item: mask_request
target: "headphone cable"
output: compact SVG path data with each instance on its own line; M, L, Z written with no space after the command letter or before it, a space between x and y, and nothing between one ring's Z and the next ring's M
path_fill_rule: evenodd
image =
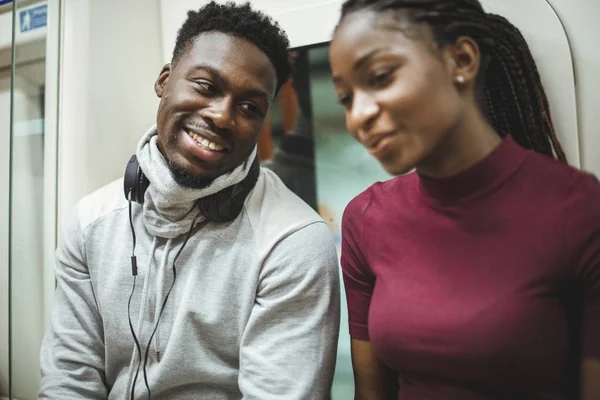
M132 202L131 197L132 193L130 189L128 196L128 206L130 227L133 239L131 261L133 280L132 290L128 302L128 320L131 333L133 337L139 358L138 367L137 367L130 398L134 400L135 383L139 374L141 363L141 347L133 326L131 318L131 303L135 290L138 270L137 267L137 259L135 253L137 241L133 222L132 211Z
M177 275L176 266L176 262L187 244L191 236L198 219L203 213L199 210L191 225L189 230L183 243L179 249L174 259L172 266L173 276L173 280L162 304L155 326L147 344L145 352L143 370L143 375L148 394L148 399L150 400L152 395L149 386L146 369L149 355L149 350L153 339L159 326L160 320L166 307L167 301L175 283ZM210 222L207 218L200 224L198 229L201 229Z

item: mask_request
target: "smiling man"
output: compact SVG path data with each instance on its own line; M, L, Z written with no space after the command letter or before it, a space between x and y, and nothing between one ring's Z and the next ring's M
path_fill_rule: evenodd
M334 370L339 322L339 287L337 254L328 228L315 212L287 189L273 173L258 167L256 143L272 99L291 73L287 37L271 19L245 5L211 3L192 13L180 29L171 63L163 67L154 86L160 101L156 124L143 137L129 164L124 178L83 199L63 229L57 253L56 274L58 284L51 321L41 351L42 379L40 399L134 399L152 397L162 399L328 399Z

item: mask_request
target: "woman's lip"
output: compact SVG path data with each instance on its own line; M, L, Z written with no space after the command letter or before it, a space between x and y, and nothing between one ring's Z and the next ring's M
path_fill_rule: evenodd
M382 155L388 148L393 139L393 134L389 134L387 135L383 135L375 141L372 141L370 146L367 148L370 154L376 157Z
M369 149L374 148L377 146L380 141L394 134L394 132L389 132L385 133L370 133L365 135L365 140L363 140L363 145Z

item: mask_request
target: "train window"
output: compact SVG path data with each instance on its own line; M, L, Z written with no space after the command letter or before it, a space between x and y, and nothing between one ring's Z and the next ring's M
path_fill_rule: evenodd
M382 168L345 130L344 111L338 101L331 79L328 57L328 45L321 45L294 51L295 73L291 81L282 88L259 140L259 153L262 165L274 171L292 191L319 212L328 224L335 239L340 255L342 213L349 201L376 181L386 180L391 178ZM350 354L350 344L345 297L342 289L342 316L336 374L332 391L332 400L353 399L354 388Z

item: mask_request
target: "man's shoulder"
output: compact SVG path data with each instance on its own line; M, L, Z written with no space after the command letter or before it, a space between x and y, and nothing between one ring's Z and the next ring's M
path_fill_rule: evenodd
M120 178L102 187L82 198L77 205L76 210L77 216L82 230L97 221L107 216L113 212L119 210L126 208L128 204L124 196L123 187L123 178Z
M259 246L261 255L266 256L270 250L281 240L302 229L315 223L325 224L322 218L311 207L285 186L276 174L266 168L261 168L261 174L254 189L246 201L246 211Z

